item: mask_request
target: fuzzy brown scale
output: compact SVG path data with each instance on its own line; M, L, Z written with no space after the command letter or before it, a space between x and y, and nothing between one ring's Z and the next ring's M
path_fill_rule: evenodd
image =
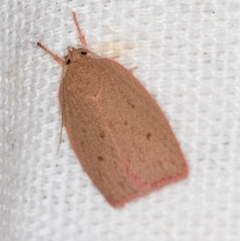
M135 198L146 194L155 189L161 188L166 185L180 180L186 177L188 173L188 168L178 143L163 113L155 101L135 77L125 68L112 60L101 58L87 49L85 40L76 21L76 16L73 16L79 32L81 42L85 48L76 49L70 48L64 62L56 56L50 53L56 61L63 65L63 78L60 85L59 98L63 116L63 121L72 147L82 166L98 189L112 206L118 207ZM44 50L50 52L41 45Z

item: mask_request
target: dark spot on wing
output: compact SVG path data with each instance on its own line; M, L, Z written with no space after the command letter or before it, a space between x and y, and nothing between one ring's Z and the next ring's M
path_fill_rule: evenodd
M97 157L98 161L102 162L104 160L102 156L99 156Z
M148 133L146 136L148 140L151 138L151 133Z

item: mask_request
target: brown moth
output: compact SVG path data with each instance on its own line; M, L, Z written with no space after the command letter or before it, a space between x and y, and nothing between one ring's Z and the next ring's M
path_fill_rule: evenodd
M180 180L186 177L188 173L188 167L175 137L166 118L157 103L135 77L129 71L119 64L106 58L102 58L88 50L87 44L78 24L75 12L73 18L78 31L82 47L78 49L70 48L64 61L51 52L40 43L37 45L53 57L57 62L63 66L63 75L59 91L59 97L63 121L72 147L83 168L95 185L113 207L123 206L127 202L137 197L145 195L153 190L161 188L166 185Z

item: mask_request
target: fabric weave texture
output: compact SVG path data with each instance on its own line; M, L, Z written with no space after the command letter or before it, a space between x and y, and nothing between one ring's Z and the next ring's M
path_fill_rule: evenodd
M124 0L52 1L40 0L12 1L2 0L0 11L1 44L0 59L0 220L0 241L43 241L47 240L68 241L73 240L96 241L100 240L109 241L127 240L136 241L177 241L181 240L190 241L236 241L240 240L240 69L240 1L162 0ZM108 205L83 171L70 147L64 128L60 150L56 155L60 137L61 123L61 114L58 101L58 89L61 78L61 67L40 49L35 44L40 41L63 59L69 46L80 47L76 31L71 16L72 11L76 12L90 50L102 56L114 59L127 68L139 67L133 73L154 97L165 113L176 135L190 168L190 174L187 179L129 203L124 208L115 210Z

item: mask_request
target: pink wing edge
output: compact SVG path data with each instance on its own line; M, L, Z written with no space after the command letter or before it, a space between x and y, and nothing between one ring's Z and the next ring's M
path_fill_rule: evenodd
M184 158L183 161L183 170L181 175L175 176L168 178L162 179L158 181L150 183L145 183L137 176L132 172L130 168L126 166L126 163L125 163L122 158L122 163L126 172L127 173L129 177L136 186L140 188L138 192L130 196L127 196L117 202L112 202L109 200L107 200L109 204L115 208L119 208L124 206L127 203L137 198L139 198L145 196L155 190L161 189L162 188L170 184L172 184L184 179L188 176L188 166Z

